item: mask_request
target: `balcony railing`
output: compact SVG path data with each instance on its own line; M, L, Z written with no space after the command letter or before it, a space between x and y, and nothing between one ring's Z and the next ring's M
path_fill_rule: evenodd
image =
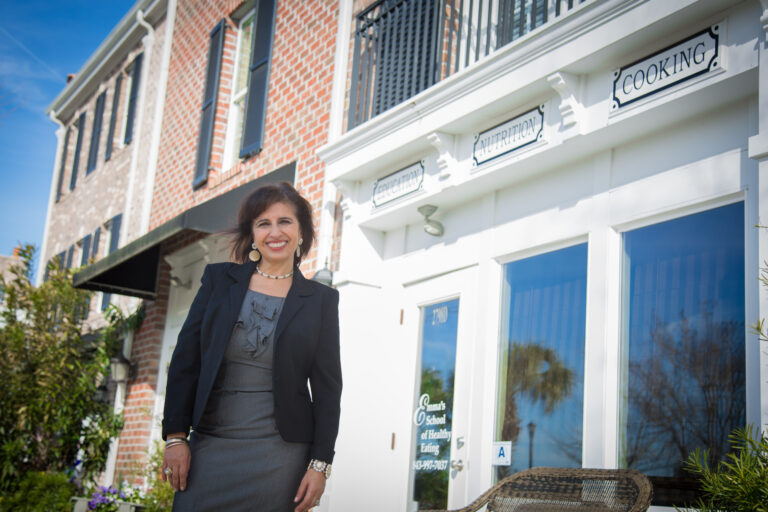
M356 16L354 45L347 128L351 129L398 104L546 23L561 16L585 0L379 0Z

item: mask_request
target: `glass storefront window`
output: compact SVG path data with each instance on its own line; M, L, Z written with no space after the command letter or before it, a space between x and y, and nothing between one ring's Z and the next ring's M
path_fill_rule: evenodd
M499 400L496 433L496 441L511 442L511 465L497 467L497 477L501 478L532 466L581 467L587 263L587 243L505 264L504 289L502 311L502 340L500 350Z
M452 432L454 382L458 325L459 299L454 299L422 308L421 349L421 371L418 396L414 408L413 418L415 435L413 463L413 501L417 502L417 509L447 509L449 467Z
M623 385L619 452L621 465L658 477L684 477L681 462L696 448L708 449L710 465L722 459L728 449L728 434L745 423L745 316L744 203L737 203L624 233L624 251L622 381Z

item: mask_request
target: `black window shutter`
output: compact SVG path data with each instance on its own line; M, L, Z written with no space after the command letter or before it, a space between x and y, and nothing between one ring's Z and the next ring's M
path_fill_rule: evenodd
M88 260L90 256L91 237L90 233L82 239L81 243L82 251L81 262L81 266L84 266L88 264Z
M94 170L97 164L99 144L106 94L106 90L99 95L97 99L92 130L92 137L90 147L86 174L88 174Z
M63 251L58 254L55 257L58 262L59 271L64 269L65 259L65 251Z
M105 154L105 162L110 159L113 147L114 132L118 113L120 94L122 79L122 74L118 74L115 84L110 122L108 132L107 144Z
M126 120L124 142L127 146L132 141L134 121L141 74L143 56L143 52L142 54L137 55L132 64L132 76L127 115Z
M74 190L76 184L80 153L85 125L85 113L82 113L79 118L77 124L78 133L77 136L73 163L69 190Z
M56 201L57 203L60 199L62 190L63 178L65 171L65 166L67 158L69 141L70 141L71 131L71 126L67 128L61 156L60 167L57 186Z
M202 105L201 118L193 183L193 187L199 187L207 181L213 138L216 107L218 92L225 29L226 25L222 19L210 33L210 40L204 94Z
M74 244L68 248L66 258L66 269L71 269L74 252Z
M119 214L112 218L110 225L110 237L109 254L117 250L118 246L121 224L122 214Z
M91 253L95 259L98 255L98 253L100 240L101 226L97 227L93 235L93 244L91 252Z
M255 31L249 69L248 88L246 99L243 132L241 143L240 157L245 158L260 152L263 146L264 127L266 115L269 73L276 13L276 0L260 0L257 7Z

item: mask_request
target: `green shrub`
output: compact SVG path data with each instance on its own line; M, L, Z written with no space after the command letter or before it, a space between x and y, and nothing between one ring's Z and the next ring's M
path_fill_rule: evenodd
M164 451L164 443L156 442L153 448L148 455L148 463L141 468L141 472L144 476L147 488L140 502L145 506L147 512L170 512L172 507L174 495L173 489L169 483L162 480L161 474Z
M734 430L730 437L732 452L726 456L726 460L719 462L716 469L709 468L706 450L702 451L697 449L684 463L685 468L700 479L700 484L705 497L696 503L696 508L703 512L768 512L768 436L750 427Z
M4 497L0 503L0 510L18 512L68 512L72 510L71 498L77 493L77 489L65 473L27 472L20 481L18 489L12 494Z
M102 333L90 331L84 314L89 304L90 292L73 288L72 277L74 270L60 269L51 262L47 267L47 280L35 287L31 279L34 248L28 245L21 249L21 263L10 268L10 275L0 278L0 286L3 290L3 307L0 312L0 410L0 493L13 494L27 473L38 471L54 472L73 471L84 482L90 481L103 471L112 439L119 434L122 424L122 416L114 414L112 404L100 399L109 371L109 359L122 328L135 329L140 320L118 314L108 315L109 326Z

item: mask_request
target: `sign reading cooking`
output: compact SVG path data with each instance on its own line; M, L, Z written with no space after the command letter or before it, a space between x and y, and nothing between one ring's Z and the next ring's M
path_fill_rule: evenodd
M625 66L614 72L612 109L616 110L644 98L686 81L718 69L720 65L719 50L719 24L713 26L641 60Z

